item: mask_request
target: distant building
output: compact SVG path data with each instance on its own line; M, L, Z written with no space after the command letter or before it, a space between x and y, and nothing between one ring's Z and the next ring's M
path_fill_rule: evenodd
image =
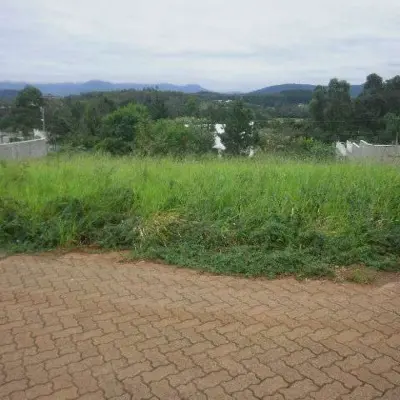
M59 98L60 97L52 94L43 94L43 98L46 99L50 100Z

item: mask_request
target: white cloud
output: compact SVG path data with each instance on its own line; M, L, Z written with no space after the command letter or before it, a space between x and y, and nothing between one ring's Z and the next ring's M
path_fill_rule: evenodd
M276 83L293 82L323 83L334 76L361 83L369 72L377 72L387 78L400 72L400 37L399 33L400 7L397 0L381 0L378 6L373 0L282 0L278 2L269 0L82 0L1 0L0 27L0 79L42 81L102 79L116 81L190 83L199 83L212 89L250 89Z

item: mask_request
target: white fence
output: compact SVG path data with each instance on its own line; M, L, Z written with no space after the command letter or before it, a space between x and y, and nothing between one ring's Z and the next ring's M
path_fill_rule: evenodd
M336 148L338 155L352 159L371 158L383 161L390 161L394 159L400 160L400 145L377 145L371 144L363 140L361 140L358 144L354 142L348 141L346 143L338 142L336 144Z
M0 160L19 160L31 158L38 158L46 156L48 152L48 147L46 139L37 139L33 140L24 141L2 144L0 144Z

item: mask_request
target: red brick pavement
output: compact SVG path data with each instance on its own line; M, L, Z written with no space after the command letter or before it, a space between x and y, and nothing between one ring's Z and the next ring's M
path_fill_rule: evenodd
M0 260L0 400L32 399L94 399L274 399L279 400L312 399L341 400L400 399L400 282L394 282L378 287L315 281L299 282L292 279L270 281L214 276L147 263L119 263L116 255L55 254L42 256L15 256Z

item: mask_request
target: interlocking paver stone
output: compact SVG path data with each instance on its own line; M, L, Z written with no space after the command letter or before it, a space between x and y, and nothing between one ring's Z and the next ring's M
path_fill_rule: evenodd
M292 279L270 280L215 276L144 262L120 263L122 257L118 254L85 254L72 253L61 255L16 256L0 259L0 399L83 400L175 399L341 399L400 399L400 282L394 281L380 287L317 281L299 282Z
M312 381L308 379L303 380L295 382L296 383L292 384L289 388L280 390L280 391L284 396L285 399L290 400L302 399L310 393L318 389L319 388L315 385L314 385Z
M328 368L323 368L322 371L324 372L330 377L336 381L334 382L341 382L345 387L349 389L353 389L358 386L359 386L363 383L357 379L353 374L345 372L341 369L335 365Z
M339 398L344 394L349 392L349 390L344 387L340 382L336 381L334 383L328 384L324 386L316 392L315 393L311 393L311 396L316 400L334 400Z

